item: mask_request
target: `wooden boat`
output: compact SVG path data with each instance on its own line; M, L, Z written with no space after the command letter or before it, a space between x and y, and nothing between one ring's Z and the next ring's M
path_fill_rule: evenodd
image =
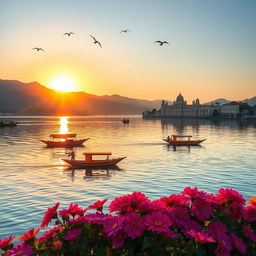
M202 142L206 140L207 139L199 140L191 140L192 135L172 135L170 138L168 135L167 139L162 139L165 141L170 145L173 146L197 146Z
M111 152L86 152L84 153L85 157L85 160L77 160L61 159L70 165L74 167L100 167L98 166L104 167L116 165L117 163L126 158L127 157L122 157L113 159L109 159L109 155L113 155L112 154ZM98 156L101 155L106 156L106 159L100 160L92 159L92 156Z
M125 118L122 120L123 124L129 124L130 120Z
M50 140L39 140L41 141L47 145L47 147L73 147L82 146L83 143L89 139L89 138L84 139L80 139L76 140L76 134L51 134L50 136Z

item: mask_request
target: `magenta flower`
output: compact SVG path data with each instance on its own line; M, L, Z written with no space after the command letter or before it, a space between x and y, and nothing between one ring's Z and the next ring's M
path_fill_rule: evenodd
M174 205L179 206L189 206L190 202L190 198L187 197L183 195L176 195L174 194L167 197L160 198L160 201L164 203L166 206L171 207Z
M3 250L8 248L9 247L13 244L12 242L15 237L16 236L10 236L10 237L3 240L0 239L0 249L4 249Z
M197 187L193 188L189 187L187 187L181 192L183 195L187 195L188 196L193 200L197 198L205 199L207 195L205 192L201 191L199 191Z
M86 219L88 223L92 223L100 225L104 224L107 219L112 218L112 216L111 215L98 212L92 214L88 214L85 216L85 220Z
M200 199L195 199L192 204L191 212L199 219L197 220L203 221L207 219L211 216L212 212L212 208L209 203L204 200Z
M173 206L169 211L168 215L173 223L173 226L180 228L183 228L190 220L190 218L187 210L184 208L180 206Z
M115 236L119 230L123 230L123 224L124 218L121 214L120 216L113 216L112 218L108 218L105 223L104 227L104 231L109 237L111 236Z
M59 226L57 226L45 232L42 237L39 238L39 241L42 241L51 239L55 237L57 233L61 230L61 227Z
M139 214L134 213L130 213L126 215L124 221L124 230L127 234L127 235L133 239L142 235L145 229L145 227L144 222L142 218L137 215Z
M255 242L256 242L256 235L253 231L249 226L244 226L243 229L246 236L251 240Z
M80 216L82 216L86 210L83 210L80 206L79 208L78 204L70 204L69 208L68 209L64 209L59 212L59 215L64 218L67 219L71 218L70 217L70 216L74 216L73 217L77 215Z
M239 205L244 205L246 201L243 197L242 195L241 195L236 191L232 189L225 189L221 188L223 189L219 189L219 194L216 195L217 200L218 200L223 203L234 203L234 202L238 204Z
M102 212L103 206L108 199L103 199L105 200L95 202L95 203L86 208L86 210L92 209L96 209L98 211Z
M197 232L193 230L191 230L187 232L190 236L194 238L197 242L202 243L213 243L216 241L206 233L201 232Z
M252 205L252 206L245 207L243 213L243 217L247 222L252 223L250 222L255 222L256 220L256 206Z
M73 240L77 239L80 235L81 233L81 229L72 229L74 230L69 230L65 236L64 239L67 240Z
M243 254L244 256L246 252L246 247L242 239L233 234L231 234L230 237L233 244L239 252Z
M112 236L111 235L111 240L115 248L121 248L119 247L123 246L124 242L126 237L124 232L122 230L118 230L116 234Z
M42 220L41 227L43 228L47 227L50 222L51 222L52 218L55 218L56 217L56 213L60 203L58 203L60 202L56 203L54 207L50 208L48 208Z
M24 243L20 244L19 244L13 248L9 250L8 249L7 256L28 256L32 255L32 246L24 244Z
M207 233L213 237L213 238L217 240L221 240L223 237L223 235L225 235L227 231L226 225L223 223L219 221L213 221L208 225L207 229Z
M228 236L227 235L223 235L222 239L217 242L217 249L215 251L216 256L230 256L230 253L232 249L232 245L230 240Z
M158 212L154 212L151 214L147 215L145 221L145 225L148 226L148 230L150 230L158 232L168 232L169 230L169 228L172 224L172 222L169 217L165 214L163 214Z

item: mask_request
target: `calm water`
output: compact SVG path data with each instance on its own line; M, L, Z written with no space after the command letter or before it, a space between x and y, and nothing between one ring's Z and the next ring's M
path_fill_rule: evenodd
M122 117L72 117L68 118L50 117L27 117L14 119L22 122L15 128L0 128L0 184L0 239L12 234L21 235L30 228L38 226L46 209L52 206L57 202L61 203L61 209L72 203L79 203L83 208L97 200L101 200L107 197L111 200L119 196L135 191L144 192L151 200L174 193L179 193L185 186L196 186L206 191L216 193L220 187L228 187L238 190L247 199L256 194L256 170L255 165L256 153L256 122L230 120L215 122L208 120L177 120L173 121L149 120L143 120L138 116L131 116L131 124L125 125L121 122ZM86 151L112 151L113 156L127 156L127 158L118 164L119 170L95 170L91 172L84 170L68 170L62 159L70 150L46 148L38 139L47 139L50 133L67 132L77 133L80 138L90 137L84 147L76 148L76 158L82 158L82 153ZM174 150L161 140L171 134L191 134L195 138L208 138L200 147L184 147Z

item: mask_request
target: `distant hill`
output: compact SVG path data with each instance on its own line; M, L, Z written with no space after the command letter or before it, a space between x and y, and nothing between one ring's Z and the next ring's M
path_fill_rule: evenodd
M205 103L204 104L204 105L208 105L215 104L217 102L221 105L231 102L231 101L228 100L223 98L221 98ZM256 104L256 97L251 97L253 98L242 100L237 101L240 102L246 103L251 106L255 106Z
M46 87L36 82L27 83L23 83L19 81L11 80L0 80L0 113L10 113L18 115L95 115L118 114L141 114L142 111L146 110L150 110L154 108L159 108L161 104L160 100L153 101L143 100L119 96L120 95L104 96L99 96L82 92L78 92L60 93Z

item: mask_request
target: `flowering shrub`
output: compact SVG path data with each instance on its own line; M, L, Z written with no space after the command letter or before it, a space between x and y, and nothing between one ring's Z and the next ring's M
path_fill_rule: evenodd
M81 255L90 256L115 256L119 255L126 256L159 256L163 255L178 256L183 255L208 256L215 255L220 256L239 255L256 256L256 197L251 198L246 206L246 200L237 192L231 189L220 189L216 195L200 191L196 188L187 187L180 194L162 198L152 201L147 198L143 193L137 192L117 198L109 204L109 214L103 213L103 206L107 199L96 202L84 209L75 204L70 204L69 208L58 211L59 203L46 211L39 228L29 230L18 239L22 242L14 247L13 241L14 235L0 241L1 256L77 256ZM41 234L40 229L46 228L51 221L55 221L55 226ZM89 209L95 213L88 213Z

